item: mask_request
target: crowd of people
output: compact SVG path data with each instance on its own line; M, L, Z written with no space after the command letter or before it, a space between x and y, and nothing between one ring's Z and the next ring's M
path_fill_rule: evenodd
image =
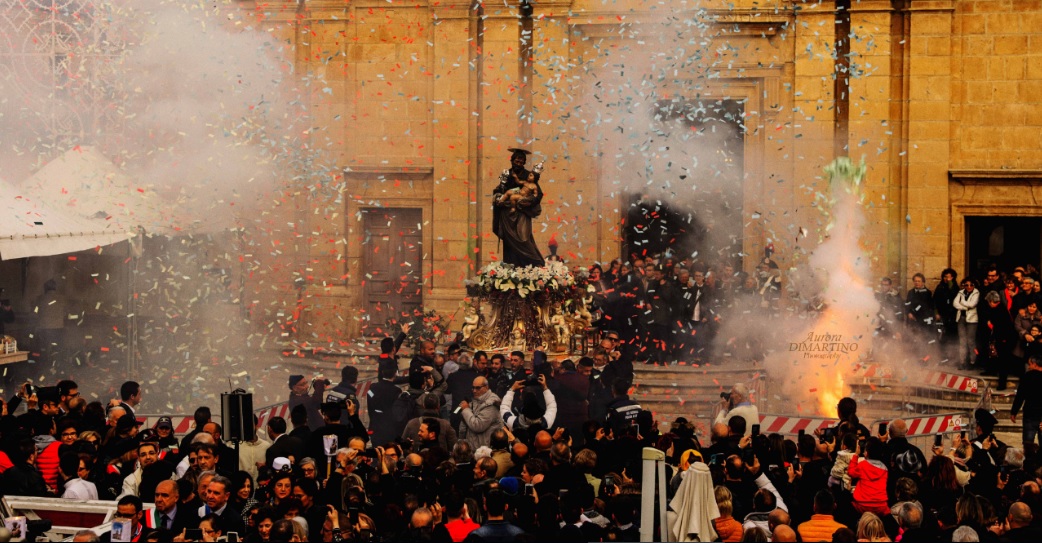
M998 376L997 390L1006 390L1009 374L1022 375L1029 357L1042 357L1042 313L1038 310L1042 299L1042 283L1035 267L1016 267L1011 273L1003 273L995 267L989 267L981 281L968 277L959 280L957 272L950 268L942 270L940 280L931 292L923 273L913 275L913 287L903 297L888 278L882 278L877 296L881 307L879 316L880 330L884 337L921 345L938 345L936 353L960 369L978 369L985 375Z
M760 433L758 409L741 383L724 394L709 435L698 435L690 420L658 421L631 396L634 365L649 342L668 351L667 331L638 321L629 337L622 327L606 326L596 350L574 361L549 357L540 350L491 355L449 345L442 354L434 342L420 341L406 364L397 357L408 330L382 341L376 380L360 392L358 368L345 364L338 384L294 374L288 381L289 421L275 416L234 444L206 406L196 409L192 431L176 437L169 417L144 430L134 413L143 398L142 386L130 380L109 403L87 402L72 379L41 389L26 383L0 410L0 489L7 495L113 500L132 541L213 541L235 535L246 541L510 541L514 540L631 541L669 538L680 541L1032 541L1042 536L1042 466L1033 433L1022 448L1009 447L994 437L995 416L978 409L973 432L937 442L925 453L907 440L907 423L899 419L870 430L858 422L856 401L845 397L837 406L839 424L820 433L788 436ZM906 299L885 291L902 323L886 323L894 337L916 334L918 323L953 326L960 346L965 332L988 346L1003 329L1020 330L1025 319L1036 319L1037 304L1026 273L1000 290L966 281L956 290L955 273L946 269L944 286L929 292L920 275ZM671 292L652 296L699 317L703 300L719 300L728 289L722 278L709 287L704 273L673 265L668 278L660 262L640 275L640 293ZM642 500L655 500L643 490L642 450L658 448L666 457L668 515L666 524L640 516ZM620 313L612 294L632 271L591 269L590 280L613 286L603 289L601 325L635 317ZM1020 352L1016 335L997 350L1030 359L1032 370L1042 377L1042 365L1031 344L1039 329L1032 323ZM1025 395L1014 408L1037 429L1042 415L1042 395ZM965 363L997 364L986 356L964 358ZM81 532L76 540L97 540L97 534ZM676 294L692 283L701 290ZM990 309L971 303L983 297Z
M753 316L776 316L780 314L782 295L782 273L777 263L768 256L759 263L754 273L738 271L729 262L712 267L667 256L634 258L630 261L613 260L606 269L596 263L587 270L576 270L593 289L592 302L595 327L619 331L624 342L633 346L641 362L665 364L679 362L718 361L725 356L762 360L764 347L756 335L737 334L737 338L716 346L713 341L726 323Z
M129 381L108 405L84 401L72 380L47 388L24 387L3 407L0 447L0 487L9 495L116 500L118 519L127 520L133 541L215 541L234 533L245 541L524 541L528 540L635 541L645 538L712 541L1031 541L1041 536L1042 474L1036 448L1014 449L994 439L994 416L979 410L974 434L935 444L929 458L906 439L907 424L900 419L870 431L858 422L855 401L847 397L838 404L840 424L818 435L800 434L794 439L759 432L758 413L743 385L737 383L723 399L709 436L698 436L691 422L679 417L665 429L629 395L633 368L615 333L608 332L596 357L557 363L537 351L530 362L520 352L490 357L453 348L438 357L433 344L422 344L399 377L395 340L384 340L378 381L365 392L368 425L360 419L357 368L344 365L338 385L300 375L290 376L290 422L276 416L233 448L206 406L196 410L194 430L178 440L168 417L143 430L133 413L143 394L140 385ZM668 520L665 526L639 516L643 495L642 449L656 447L666 456ZM77 540L97 540L97 534L84 531Z

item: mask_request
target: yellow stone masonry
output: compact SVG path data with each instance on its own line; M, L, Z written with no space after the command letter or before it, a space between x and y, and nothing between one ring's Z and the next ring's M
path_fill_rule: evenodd
M301 337L330 342L358 333L360 309L365 307L361 211L377 206L422 210L424 304L451 313L463 295L462 280L498 255L497 239L491 234L490 195L508 161L507 148L520 145L536 151L533 161L546 160L544 215L536 222L535 237L542 248L554 233L567 260L578 265L619 257L628 192L619 147L635 124L620 119L619 112L646 112L652 100L679 96L700 100L737 99L745 102L743 251L755 258L770 238L782 267L794 265L795 233L801 226L817 230L822 216L812 207L815 192L824 190L820 169L840 152L866 160L870 171L864 189L870 226L864 237L875 275L889 274L904 286L917 271L935 279L949 265L965 274L966 215L1042 215L1042 207L1029 197L1001 206L1002 194L1018 194L1042 173L1042 4L1034 0L865 0L853 3L849 19L851 75L836 72L837 13L834 0L639 1L559 0L536 3L528 81L519 65L521 32L517 2L486 3L480 11L462 1L400 3L313 0L298 6L296 2L241 2L244 7L268 14L264 24L294 47L296 68L331 90L302 97L338 146L325 156L331 171L346 172L342 213L309 219L317 239L311 246L311 309ZM1021 171L1023 176L981 176L997 190L976 190L967 202L961 183L978 172ZM817 235L801 243L801 250L813 249ZM847 141L850 148L837 150L836 141Z

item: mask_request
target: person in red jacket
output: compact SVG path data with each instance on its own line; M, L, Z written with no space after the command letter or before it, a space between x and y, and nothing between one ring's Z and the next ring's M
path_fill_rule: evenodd
M46 446L37 458L36 465L49 489L58 494L59 483L59 448L63 445L71 446L77 439L78 434L75 421L64 419L58 424L56 434L57 440L53 441Z
M871 512L881 516L889 514L890 510L887 504L887 479L888 473L887 466L881 461L885 456L885 448L882 442L876 437L871 437L865 443L865 457L861 459L861 441L857 446L848 468L848 474L856 481L853 493L853 504L858 513Z

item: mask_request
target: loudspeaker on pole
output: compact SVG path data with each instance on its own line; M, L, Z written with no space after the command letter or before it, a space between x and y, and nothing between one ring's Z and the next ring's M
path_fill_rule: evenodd
M253 421L252 394L239 390L229 393L222 393L221 398L221 409L223 428L222 438L226 441L245 442L253 441L256 437L256 429Z

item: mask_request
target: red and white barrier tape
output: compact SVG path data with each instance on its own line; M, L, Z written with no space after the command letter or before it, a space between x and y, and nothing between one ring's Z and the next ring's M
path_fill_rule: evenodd
M904 419L908 426L907 437L923 436L941 433L948 433L959 432L967 429L972 418L970 414L960 413L954 414L947 414Z
M932 372L925 378L925 383L929 385L976 394L979 390L979 378L971 377L940 372Z
M922 385L942 388L975 394L979 393L981 382L979 378L943 372L929 372L921 382ZM877 364L871 364L864 367L854 375L859 378L866 378L893 379L894 375L891 368ZM913 387L920 383L913 383Z
M838 422L837 419L805 417L794 417L782 415L762 414L760 416L761 434L766 434L777 433L785 435L797 435L800 430L804 430L808 435L819 429L823 429L834 426Z

